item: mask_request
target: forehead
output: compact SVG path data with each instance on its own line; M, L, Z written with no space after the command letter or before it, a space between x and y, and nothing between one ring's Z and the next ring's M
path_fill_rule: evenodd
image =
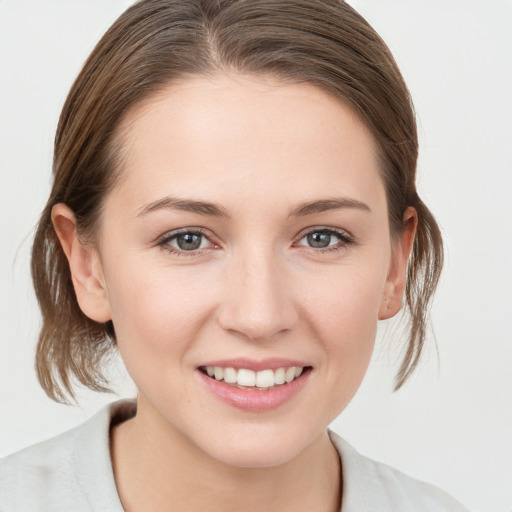
M370 133L350 108L313 85L284 83L272 78L234 75L219 75L214 77L194 77L170 85L129 113L121 125L120 136L122 154L121 177L117 189L136 194L141 201L155 200L155 195L200 195L202 199L220 200L231 193L249 200L262 196L271 199L309 200L305 196L324 195L333 187L341 195L366 195L377 187L382 189L376 146Z

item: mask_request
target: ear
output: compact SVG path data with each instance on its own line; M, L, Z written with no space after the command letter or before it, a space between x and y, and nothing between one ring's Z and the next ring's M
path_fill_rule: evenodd
M112 319L102 267L98 252L92 245L83 243L76 234L76 218L72 210L62 202L52 207L52 222L70 267L73 285L80 308L87 317L99 323L104 323Z
M406 280L407 264L414 242L418 219L416 210L409 206L404 213L402 230L395 241L392 248L392 253L389 270L379 311L379 320L387 319L396 315L401 309Z

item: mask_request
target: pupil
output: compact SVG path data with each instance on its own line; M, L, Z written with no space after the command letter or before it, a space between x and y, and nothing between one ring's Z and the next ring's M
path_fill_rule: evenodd
M185 250L194 250L199 248L201 244L201 239L202 235L188 233L181 235L177 238L177 242L180 249Z
M326 233L319 232L315 232L308 235L307 239L310 246L316 248L324 248L329 246L330 242L331 235Z

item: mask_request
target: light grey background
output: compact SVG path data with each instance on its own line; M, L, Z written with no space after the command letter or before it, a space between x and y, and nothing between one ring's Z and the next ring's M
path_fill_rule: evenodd
M432 338L421 369L403 391L391 394L391 382L398 348L391 332L380 340L368 375L352 404L332 426L362 452L446 489L475 512L510 512L512 508L512 387L511 377L512 349L512 6L511 0L423 0L355 0L351 2L372 23L392 49L411 90L416 106L421 137L420 192L440 221L447 245L447 264L432 313L439 354L439 365ZM32 230L49 191L52 145L58 115L70 85L93 46L116 17L131 3L127 0L0 0L0 456L55 434L83 421L113 396L81 392L80 407L66 407L52 403L39 388L33 372L33 355L40 320L30 284L28 265ZM119 375L121 396L133 394L133 388L120 369L112 370Z

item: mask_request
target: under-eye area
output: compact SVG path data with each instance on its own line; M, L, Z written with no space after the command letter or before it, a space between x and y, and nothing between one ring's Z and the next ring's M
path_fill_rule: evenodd
M282 367L275 369L266 369L258 371L242 368L236 369L232 367L203 366L198 369L212 379L223 382L242 389L251 389L264 391L288 384L313 370L311 366L299 367L294 366L290 367Z

